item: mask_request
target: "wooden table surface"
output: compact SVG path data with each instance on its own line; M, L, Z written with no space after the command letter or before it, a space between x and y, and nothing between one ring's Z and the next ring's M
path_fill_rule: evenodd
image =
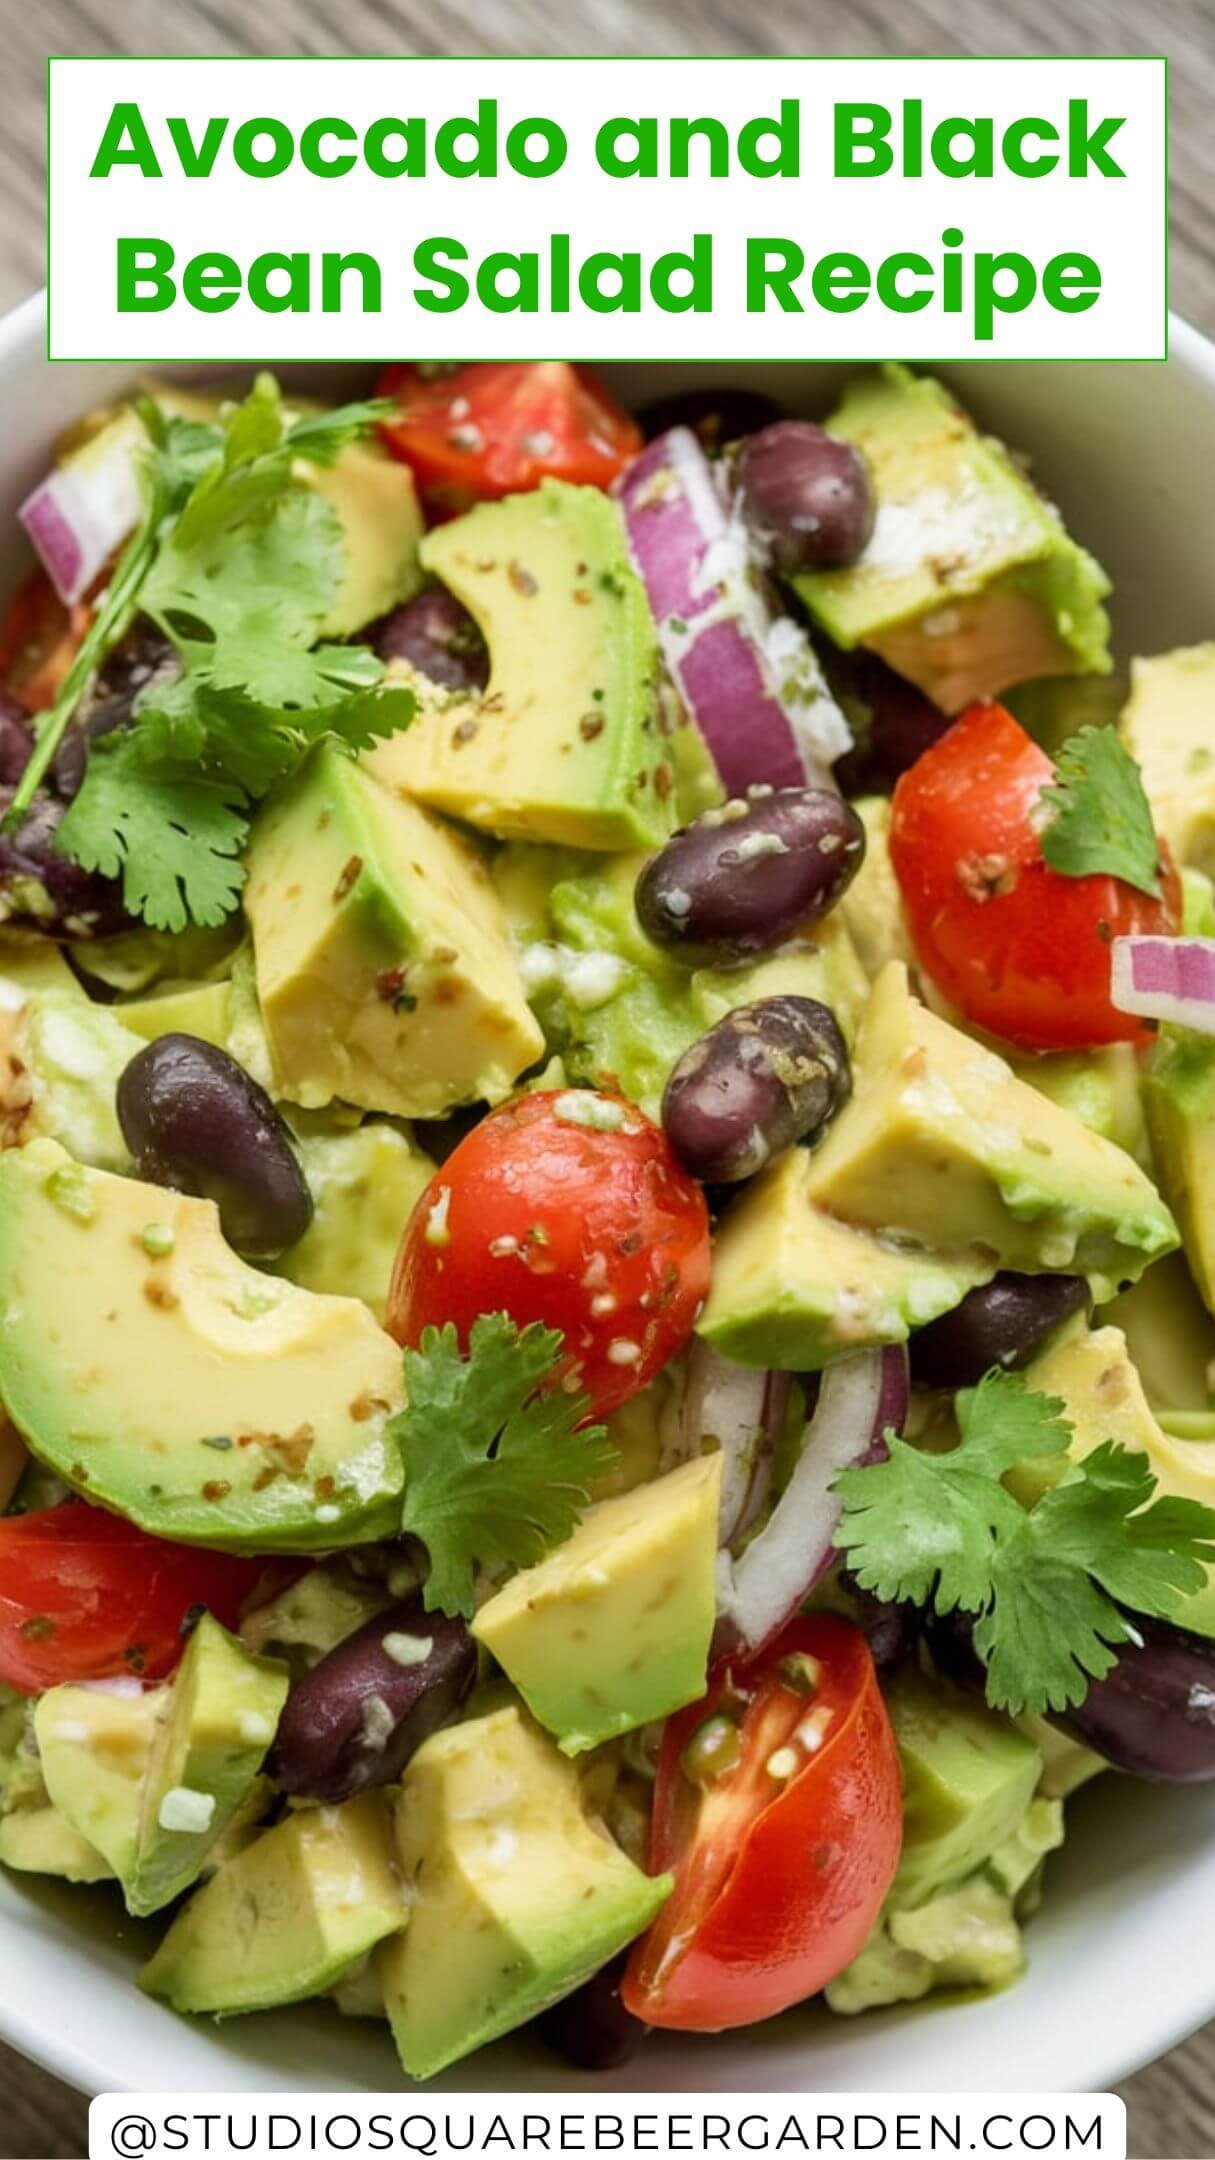
M763 0L551 0L275 0L37 0L0 0L0 313L43 281L44 148L43 133L44 60L49 53L383 52L862 53L1169 52L1171 66L1172 299L1179 312L1215 335L1215 31L1215 6L1151 0ZM1215 2025L1125 2085L1135 2160L1208 2160L1215 2155L1215 2032ZM74 2160L86 2150L84 2101L0 2048L0 2160ZM20 1988L20 1975L4 1973L0 1988Z

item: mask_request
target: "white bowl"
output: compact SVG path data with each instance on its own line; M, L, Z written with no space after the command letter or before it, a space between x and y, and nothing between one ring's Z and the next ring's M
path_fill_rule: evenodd
M1045 1907L1028 1930L1029 1974L1007 1994L946 2009L905 2008L842 2021L812 2006L752 2031L707 2042L655 2040L619 2074L591 2080L566 2070L526 2038L502 2042L435 2082L440 2090L941 2091L1102 2090L1166 2050L1215 2013L1209 1915L1215 1908L1215 1789L1163 1790L1109 1776L1071 1803L1066 1847L1049 1865ZM993 364L944 370L979 417L1033 456L1073 530L1098 553L1116 580L1115 618L1121 650L1153 651L1215 635L1215 347L1175 321L1168 364ZM85 2091L393 2090L403 2082L385 2027L347 2022L324 2005L214 2024L184 2021L136 1992L133 1976L155 1932L127 1919L115 1895L4 1875L0 1881L0 2037ZM46 365L41 301L32 301L0 324L0 399L7 414L0 471L0 578L11 575L18 553L11 512L45 466L55 431L123 386L131 371L115 365ZM841 370L814 366L747 370L746 381L777 384L786 404L820 410ZM620 365L608 372L637 399L693 378L727 380L740 370Z

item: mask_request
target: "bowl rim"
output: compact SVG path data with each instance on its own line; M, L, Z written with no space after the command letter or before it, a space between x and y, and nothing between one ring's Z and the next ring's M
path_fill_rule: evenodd
M1128 2049L1126 2025L1102 2026L1103 2040L1087 2039L1086 2065L1094 2091L1106 2091L1184 2042L1215 2014L1215 1966L1204 1989L1200 1971L1180 1959L1171 1972L1156 1972L1138 2007L1138 2036ZM155 2085L136 2085L121 2075L87 2039L48 2028L12 1994L0 1993L0 2041L80 2093L156 2091ZM41 350L42 364L53 371L54 364L45 358L45 292L35 292L0 316L0 369L19 355L29 361L35 346ZM1215 400L1215 342L1189 322L1170 311L1166 358ZM92 1971L82 1956L80 1977L85 1988L110 1987L109 1975ZM554 2090L566 2082L555 2064L549 2082Z

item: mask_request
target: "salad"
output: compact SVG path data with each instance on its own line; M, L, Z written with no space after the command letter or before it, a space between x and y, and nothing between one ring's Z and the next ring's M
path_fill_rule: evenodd
M387 2019L407 2074L421 2079L524 2024L580 2067L620 2064L654 2027L703 2033L757 2023L820 1994L838 2014L1015 1981L1070 1795L1106 1768L1177 1782L1215 1775L1215 644L1111 666L1105 576L1014 456L930 378L895 366L859 373L820 423L711 386L632 416L584 369L389 366L372 398L325 408L258 376L238 399L154 382L74 429L20 515L36 555L0 626L0 1864L97 1885L153 1926L140 1986L178 2013L222 2017L323 1997L331 2014Z

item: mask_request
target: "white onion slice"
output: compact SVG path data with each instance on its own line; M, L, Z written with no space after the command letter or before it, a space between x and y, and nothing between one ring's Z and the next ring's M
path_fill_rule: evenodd
M1130 935L1115 939L1112 948L1111 977L1111 1002L1117 1010L1139 1017L1177 1023L1204 1034L1215 1035L1215 938Z
M142 484L131 436L124 430L108 431L52 472L25 500L17 513L61 599L70 606L85 595L137 524L142 510Z
M646 588L669 672L703 734L728 794L740 796L751 786L830 786L829 762L851 747L851 732L825 681L809 637L791 617L771 613L740 514L729 511L710 465L691 430L676 427L646 446L616 483L631 555Z
M833 1541L842 1506L832 1487L841 1470L884 1459L887 1433L901 1431L908 1404L908 1366L904 1347L856 1352L829 1365L823 1373L818 1403L797 1465L768 1522L736 1561L719 1554L717 1650L733 1646L756 1652L795 1614L837 1556Z
M680 1460L693 1459L703 1453L706 1440L714 1441L722 1454L723 1469L719 1524L719 1545L726 1546L750 1524L759 1512L766 1497L774 1453L782 1431L792 1378L791 1374L741 1366L726 1359L701 1338L696 1340L690 1357L687 1386L680 1419Z

